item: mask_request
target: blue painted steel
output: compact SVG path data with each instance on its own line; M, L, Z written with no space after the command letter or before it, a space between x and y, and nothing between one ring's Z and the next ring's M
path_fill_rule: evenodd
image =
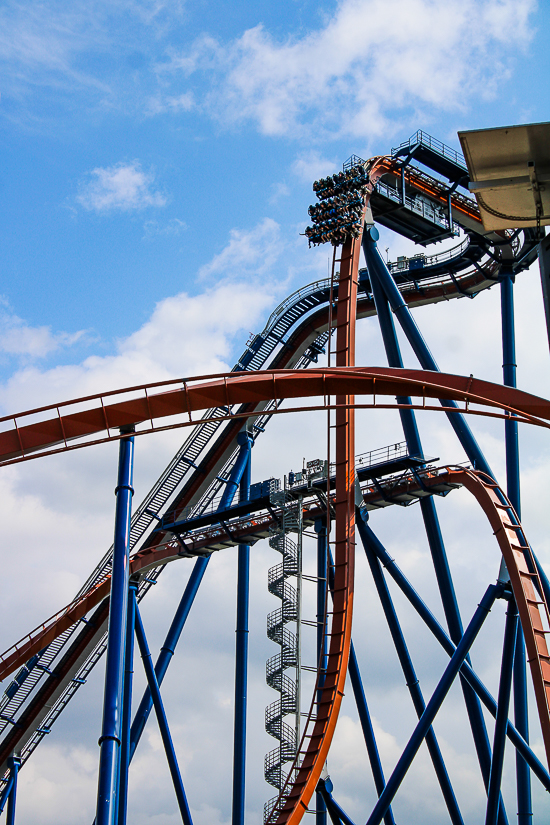
M433 499L431 497L422 499L420 503L441 597L451 639L456 646L462 637L463 629L456 596ZM491 748L481 707L478 697L467 681L461 675L460 680L482 776L486 789L488 788L491 762ZM507 822L506 814L503 804L499 809L499 822L503 825Z
M389 304L378 278L372 276L370 279L372 292L382 336L389 367L403 368L403 363L392 315L389 308ZM399 412L409 454L415 456L422 456L423 454L415 416L413 410L400 410ZM399 404L411 404L411 397L399 396L395 398Z
M421 500L420 504L439 589L451 638L456 645L459 641L463 632L459 609L434 500L430 497ZM402 357L386 293L383 288L383 273L378 277L378 268L371 263L369 270L372 291L389 366L399 368L403 367ZM491 760L490 744L480 703L470 686L461 675L460 680L478 758L486 788L488 786ZM400 414L409 454L422 456L423 452L414 412L404 408ZM435 752L437 745L432 742L436 761L443 783L442 788L448 805L458 814L458 809L441 759ZM364 242L374 247L373 260L383 265L386 273L385 278L390 280L396 292L400 295L376 248L373 237ZM411 404L411 398L397 397L398 403ZM501 812L502 825L506 820L503 806Z
M375 241L370 237L370 233L367 231L363 233L363 248L371 282L377 278L383 289L423 369L435 371L439 371L437 364L430 351L377 248ZM489 475L493 475L468 425L460 413L452 413L448 415L449 421L469 458L476 468L485 472ZM454 401L441 400L441 405L446 408L456 409L457 405Z
M528 706L527 699L526 654L524 636L521 626L518 626L514 664L513 682L514 686L514 719L516 728L528 744L529 741ZM518 825L531 825L533 815L532 810L532 799L529 766L519 751L516 754L516 773L518 812Z
M209 562L210 556L197 559L169 629L155 666L155 673L160 686L171 661L177 644ZM131 727L130 748L130 760L132 759L144 729L152 708L152 701L149 688L147 687L137 710ZM239 454L230 474L230 478L225 487L218 509L223 510L230 506L240 483L246 464L246 456Z
M3 790L2 794L0 798L0 814L2 813L9 797L11 790L13 786L14 780L13 772L10 772L6 785Z
M336 825L343 822L343 825L354 825L354 823L332 796L332 783L330 779L326 780L321 779L318 784L318 793L323 800L325 807L328 811L332 821Z
M134 437L129 435L119 441L119 455L118 482L115 492L116 498L115 529L113 553L107 653L102 731L99 741L100 755L96 819L97 825L115 825L118 789L118 766L120 754L125 649L128 591L129 559L129 547L133 470Z
M453 655L456 647L442 627L375 535L373 534L373 548L376 554L386 569L444 649L449 655ZM507 733L508 737L527 762L529 766L546 789L550 793L550 774L512 723L508 720ZM466 660L460 670L492 716L496 718L497 708L497 703L480 679Z
M503 383L508 386L516 387L516 362L515 339L513 282L511 273L505 273L501 281L501 307L502 329L503 363ZM512 417L505 421L505 437L507 484L507 494L520 520L521 519L519 457L518 428L517 421Z
M15 825L16 800L17 792L17 784L18 774L21 763L20 757L11 756L8 760L8 766L10 769L10 774L13 779L11 789L7 801L7 806L6 825Z
M512 272L501 270L501 307L503 362L503 384L516 387L516 366L514 300L514 282ZM522 629L518 626L514 664L514 718L517 729L528 743L529 736L525 643ZM521 515L518 425L514 417L505 420L505 440L507 483L507 495L521 521ZM518 811L518 825L530 825L532 818L532 807L530 775L528 766L520 753L516 753L516 772Z
M134 657L135 609L138 583L130 581L129 588L125 651L125 670L123 700L123 710L121 734L121 744L119 766L119 783L117 817L117 825L127 825L128 772L130 761L130 729L133 677L134 667L133 663Z
M210 557L204 558L200 557L196 561L161 650L155 666L155 671L159 685L161 684L174 654L175 649L188 616L198 589L202 581ZM133 757L153 706L149 687L145 691L135 715L131 728L130 739L130 762Z
M327 646L327 641L324 629L325 617L327 606L327 579L328 569L327 546L327 528L325 519L316 519L314 527L317 537L317 609L316 613L317 629L316 649L319 672L319 688L316 701L320 701L322 692L321 688L324 682L324 674L326 670ZM316 792L316 825L326 825L327 820L326 807L323 796L320 792Z
M378 594L405 678L406 684L410 692L416 713L420 719L426 707L420 686L384 576L378 559L371 545L372 531L365 522L364 517L368 515L365 511L357 521L357 527L373 577ZM455 825L464 825L464 821L460 812L458 805L433 728L430 728L426 735L426 742L438 781L442 791L451 821Z
M145 634L138 605L135 603L135 631L148 683L151 693L154 707L177 799L180 812L184 825L193 825L173 744L170 733L159 688Z
M493 754L489 786L485 825L496 825L497 821L500 802L499 798L503 767L509 706L511 692L514 656L518 623L518 611L515 603L512 599L508 605L505 628L503 651L493 746Z
M376 790L380 797L385 785L385 779L370 715L354 648L353 642L351 645L348 669L360 721L368 754ZM385 825L396 825L390 805L384 816Z
M247 714L247 694L249 591L250 546L243 544L238 546L237 612L236 623L235 699L234 722L233 794L232 801L232 825L244 825L245 809L246 734ZM240 502L248 501L250 493L252 436L244 430L237 436L240 447L240 458L247 458L240 483Z
M353 642L351 640L350 649L350 656L348 666L348 670L360 721L368 754L376 790L379 797L385 786L385 779L370 715L361 677ZM332 596L334 588L334 569L332 553L328 549L328 571L329 589ZM396 825L390 805L384 816L384 825Z
M495 600L500 595L502 587L496 585L489 585L449 663L397 764L366 825L379 825L384 813L392 801L402 781L434 720L436 715L463 663L475 639Z

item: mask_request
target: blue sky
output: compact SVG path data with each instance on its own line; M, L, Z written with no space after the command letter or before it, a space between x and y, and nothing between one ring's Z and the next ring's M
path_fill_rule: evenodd
M47 350L48 364L72 362L92 353L106 354L148 318L156 302L184 291L193 296L227 278L240 279L245 263L251 290L263 277L275 294L304 282L320 263L298 235L306 222L312 177L337 167L353 152L365 156L385 152L420 127L455 146L457 129L546 120L548 61L544 40L546 4L499 2L327 2L234 3L222 8L210 2L170 3L134 0L96 3L6 2L0 12L2 200L2 294L6 331L14 315L31 328L48 327L54 339L21 356L27 361ZM235 236L252 245L244 259L230 255L211 265ZM17 343L7 335L1 367L5 377L17 366ZM257 228L266 220L272 221L268 238ZM259 249L271 243L266 263Z
M548 0L343 0L339 2L235 2L138 0L5 2L0 7L0 250L0 408L5 413L121 386L229 368L278 302L297 287L326 275L328 249L308 249L303 236L313 179L337 170L350 154L382 155L420 128L458 149L457 130L549 120ZM0 606L0 641L6 647L70 599L111 542L116 450L110 446L6 469L0 478L1 555L7 588ZM232 662L234 557L229 553L215 558L180 661L165 688L175 736L194 814L203 825L229 822L227 758L218 754L219 740L231 727ZM19 822L62 825L89 820L95 793L101 676L99 669L22 774ZM500 381L499 294L494 288L473 301L461 300L414 311L441 368ZM499 566L491 536L466 494L456 493L440 505L458 587L469 609ZM273 745L262 729L263 706L273 698L263 683L264 661L274 651L263 635L266 612L275 606L266 590L266 568L277 561L259 544L254 553L252 613L261 633L251 644L251 678L261 697L251 703L249 822L256 822L270 792L260 776L263 753ZM376 663L366 680L387 766L391 767L411 719L370 601L358 601L358 619L375 623L358 645ZM517 282L519 386L549 396L548 351L535 266ZM253 481L281 474L322 453L323 423L283 417L255 447ZM154 725L133 771L132 823L170 825L178 821ZM545 495L549 447L540 433L522 435L526 523L540 557L550 562ZM360 821L365 809L364 757L354 710L346 706L330 766L350 815ZM414 509L396 514L380 514L380 535L421 587L433 593L425 545ZM483 794L472 775L472 755L462 741L460 715L442 721L443 746L471 822L480 821ZM180 443L180 433L139 440L136 461L136 497L142 497ZM144 608L152 646L161 641L168 619L165 607L176 603L189 571L183 563L161 581ZM415 782L427 798L433 787L430 771L420 768L405 793L404 809L412 825L440 825L441 800L419 808ZM426 452L452 462L465 459L442 419L434 415L424 431ZM402 438L395 421L375 416L358 431L358 452ZM500 425L476 420L474 431L501 479L505 470ZM358 329L359 363L385 363L373 318ZM413 626L413 647L424 668L427 685L433 685L441 662L429 663ZM411 249L411 244L384 230L381 243L392 258ZM188 674L201 667L208 689L197 691ZM220 771L220 786L201 788L205 774ZM406 365L417 365L404 344ZM186 685L186 708L181 707L181 684ZM483 676L497 678L487 663Z

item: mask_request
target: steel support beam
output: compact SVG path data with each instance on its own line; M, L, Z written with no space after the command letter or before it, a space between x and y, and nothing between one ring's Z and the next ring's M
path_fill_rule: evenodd
M110 602L102 731L99 741L100 754L97 805L96 814L96 825L113 825L116 821L121 733L128 592L129 548L133 471L134 437L129 435L119 441L119 462L117 486L115 490L116 500L115 525Z
M508 386L516 387L516 361L513 280L513 274L505 269L500 283L501 295L502 340L503 358L503 383ZM520 489L519 456L518 427L517 421L511 417L505 421L505 440L507 483L507 494L520 520L521 518Z
M426 708L422 692L419 683L385 579L378 559L371 546L370 540L371 532L366 529L367 525L363 519L367 514L365 510L357 522L358 530L373 577L378 594L388 625L411 697L417 716L421 718ZM434 768L448 811L451 822L455 825L464 825L464 823L433 728L430 728L426 735L426 742Z
M403 361L388 300L391 282L401 301L400 294L376 247L376 231L373 226L365 235L363 240L369 271L371 286L389 367L403 368ZM455 645L459 643L463 630L459 608L434 500L430 497L421 500L420 505L442 602L451 638ZM461 675L461 685L477 754L485 786L488 788L491 760L490 744L479 700L470 686ZM434 763L452 820L456 819L460 814L441 756L436 754L437 744L430 737L427 741L432 746ZM399 411L409 454L422 456L423 452L415 415L412 410L404 409ZM411 404L410 397L397 397L398 403ZM504 807L501 807L501 825L506 822ZM416 331L430 358L430 354L416 326ZM380 261L385 271L380 271ZM367 249L371 256L367 257ZM413 325L412 317L408 316Z
M7 804L6 825L15 825L16 800L17 794L17 785L19 769L21 765L21 761L19 757L13 756L8 760L10 769L11 788L7 797Z
M496 825L498 817L500 802L500 789L501 785L510 697L511 693L514 656L518 623L518 611L513 599L508 605L505 628L503 651L493 747L493 754L491 767L485 825Z
M384 813L392 801L436 716L476 637L501 590L498 585L490 585L482 599L462 637L446 669L398 762L368 820L366 825L379 825Z
M443 628L385 549L377 537L373 534L373 547L378 557L393 579L447 653L452 656L456 648ZM550 793L550 775L548 771L531 749L513 724L508 719L507 736L527 762L530 768L540 781L546 790ZM470 665L466 660L462 666L461 671L492 716L496 719L497 703Z
M349 673L355 700L368 754L376 790L378 795L381 795L385 787L385 779L374 732L355 652L352 642L350 653ZM384 825L396 825L390 805L384 815Z
M516 361L514 299L514 281L512 272L507 269L501 272L501 304L503 367L503 384L516 388ZM514 718L516 727L528 743L529 736L525 643L522 628L518 625L514 663ZM519 518L521 516L518 423L511 417L505 421L505 439L507 486L507 494ZM532 818L532 809L531 786L529 767L519 752L516 752L516 774L518 809L518 825L530 825Z
M143 626L139 609L135 602L135 631L154 707L174 787L182 821L186 825L193 825L174 748L160 692ZM130 595L135 599L135 593Z
M385 785L385 779L369 710L356 655L353 640L350 645L350 655L348 669L360 721L370 763L376 790L380 797ZM334 582L333 561L331 553L328 549L328 579L331 596L333 596ZM396 825L390 805L384 816L384 825Z
M246 732L247 718L247 697L249 590L250 546L243 544L238 546L237 608L236 625L235 693L234 722L233 788L232 807L232 825L244 825L245 811ZM248 501L250 496L251 462L251 450L254 438L246 431L242 431L238 437L241 452L239 457L247 458L240 482L240 502Z
M363 248L368 269L372 284L373 279L378 279L395 314L405 334L423 369L439 372L437 364L413 318L376 246L376 242L378 234L374 228L363 233ZM493 476L492 472L463 416L459 413L448 414L448 419L465 451L475 468ZM458 408L456 402L448 400L441 400L441 405L445 408L454 409Z
M135 606L138 587L138 582L131 581L129 585L129 592L125 650L125 674L124 681L122 727L121 732L121 749L119 765L119 780L117 825L126 825L127 817L128 785L128 775L130 760L130 729L134 663Z
M195 598L207 568L210 556L197 559L159 654L155 667L155 672L159 685L161 685L174 653ZM146 688L134 718L131 729L130 746L130 760L132 759L144 729L153 705L149 688ZM233 467L221 498L218 509L223 510L227 509L231 504L238 488L247 463L247 455L241 451Z
M317 793L321 796L325 805L325 809L328 810L333 825L354 825L354 823L332 796L332 792L333 786L330 778L319 780Z
M317 601L316 618L317 626L316 651L319 675L319 689L317 693L317 703L321 700L323 682L326 670L327 648L327 640L325 632L325 621L327 608L328 578L328 541L326 519L316 519L314 526L317 537ZM327 825L327 810L323 795L316 790L316 825Z

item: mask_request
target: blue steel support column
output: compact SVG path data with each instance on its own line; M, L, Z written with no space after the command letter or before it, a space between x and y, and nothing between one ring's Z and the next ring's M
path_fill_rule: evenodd
M512 678L515 646L518 623L518 611L513 598L508 605L505 629L501 670L493 747L493 754L489 786L485 825L496 825L497 821L500 802L499 798L503 767L509 706L512 684Z
M350 818L332 797L333 784L329 777L326 779L321 779L318 784L319 791L318 792L322 799L326 810L328 809L331 820L334 823L338 823L338 825L354 825L353 821Z
M8 765L13 779L11 790L8 797L7 808L6 825L15 825L16 798L17 792L17 783L19 768L21 764L21 761L19 757L12 756L8 761Z
M161 735L174 787L180 812L184 825L192 825L191 817L174 748L169 729L160 692L143 626L139 609L136 602L135 607L135 632L144 666Z
M233 793L232 810L232 825L244 825L245 809L246 730L247 716L247 682L248 650L249 580L250 546L243 544L238 547L237 612L236 625L235 695L234 726ZM246 431L242 431L238 437L242 456L247 459L240 483L240 502L248 501L250 493L252 436Z
M493 604L500 592L499 586L490 585L487 589L447 667L412 735L369 819L366 825L379 825L384 813L392 801L400 785L434 720L436 715L463 663L465 658Z
M457 648L413 587L387 552L373 532L373 550L390 575L446 652L451 656ZM547 791L550 792L550 774L533 752L513 724L508 720L507 735L510 740L527 761L530 767ZM497 703L466 659L462 667L461 671L492 716L496 719Z
M374 228L363 233L363 248L368 269L372 284L373 279L377 278L383 289L397 318L405 333L423 369L435 371L440 371L391 275L376 246L377 232ZM494 476L462 414L456 412L448 414L448 419L470 460L476 468ZM457 409L457 404L453 401L441 400L441 405L446 408Z
M385 787L385 779L370 715L354 648L353 641L351 644L348 668L351 683L362 729L368 754L376 790L380 797ZM390 806L384 815L384 825L396 825L392 810Z
M385 779L370 715L363 686L353 641L350 645L350 656L348 666L348 670L360 721L368 754L376 790L380 796L385 787ZM328 573L329 589L332 595L334 588L334 570L332 554L328 549ZM395 825L391 805L384 815L384 825Z
M389 628L413 703L415 710L420 719L425 710L425 703L419 683L383 573L378 560L371 546L371 540L372 532L364 520L367 514L365 510L357 520L357 526ZM464 825L458 805L433 728L430 728L426 735L426 742L438 781L453 825Z
M179 640L191 608L207 567L210 556L197 559L170 627L155 666L155 672L159 686L161 684L174 654L175 648ZM130 748L130 760L132 759L144 729L152 708L152 701L149 688L147 687L137 710L131 727ZM246 465L246 457L240 453L233 467L220 502L218 509L223 510L230 506L239 484Z
M413 318L376 246L377 232L374 227L363 233L363 248L368 269L371 280L378 278L394 312L398 319L423 369L435 371L439 369ZM463 415L455 412L447 415L450 423L470 460L475 468L494 477L492 472ZM546 599L550 604L550 581L535 555L533 554ZM457 405L454 401L440 400L441 405L445 408L456 409Z
M13 772L10 772L9 776L0 798L0 813L1 815L6 804L10 794L13 786L14 780Z
M526 655L524 635L520 624L517 631L513 678L514 696L514 720L516 728L526 742L529 743L529 732L527 692ZM531 780L529 767L521 753L516 751L516 773L518 812L518 825L531 825L533 815L532 810Z
M514 301L514 286L513 275L509 268L502 268L501 275L501 303L503 366L503 384L516 388L516 368ZM519 625L516 640L516 650L514 660L514 716L516 727L528 743L529 737L525 643L522 629ZM507 485L507 494L520 520L521 514L519 456L518 425L514 418L510 417L505 422L505 438ZM532 818L531 786L529 769L521 754L516 753L516 768L518 811L518 825L530 825Z
M125 649L125 670L123 700L123 709L121 739L121 749L119 765L119 780L117 825L126 825L127 816L128 774L130 759L130 727L133 677L135 614L136 597L139 583L131 581L129 585L128 607Z
M501 274L501 305L503 360L503 384L512 387L516 387L516 362L515 339L514 304L512 272L505 270ZM518 515L521 519L519 459L518 426L516 419L510 416L505 422L505 437L507 484L507 494Z
M159 685L161 684L174 654L175 649L203 577L210 557L200 557L196 561L161 650L155 666L155 671ZM138 744L153 706L149 688L146 689L132 723L130 735L130 762L133 757Z
M327 643L324 627L328 587L327 576L328 572L327 543L327 532L326 519L316 519L314 527L317 537L317 609L316 613L317 631L316 649L318 666L320 671L319 686L321 689L324 682L324 673L326 669ZM327 819L326 806L322 794L316 791L316 825L326 825ZM319 688L317 700L319 702L322 692Z
M404 302L376 247L377 231L374 227L363 234L363 245L373 295L389 366L403 368L403 363L393 320L388 303L388 297L393 285L393 306ZM463 631L458 604L434 501L431 496L421 500L420 504L439 589L451 638L456 645L459 641ZM474 692L461 675L461 684L482 774L486 788L488 787L491 761L490 745L480 704ZM423 452L414 412L406 409L399 411L409 453L422 456ZM438 369L412 318L407 315L425 349L424 356L432 360L430 368ZM411 404L410 397L397 397L398 403ZM463 422L476 450L481 454L465 422ZM500 816L504 824L505 813L502 807ZM462 441L463 432L457 432Z
M105 684L102 732L99 740L100 754L96 825L114 825L116 817L118 782L118 767L120 754L126 630L129 570L129 543L131 512L134 440L133 435L120 439L118 481L115 491L116 503L114 545L113 551ZM131 432L133 429L120 432Z

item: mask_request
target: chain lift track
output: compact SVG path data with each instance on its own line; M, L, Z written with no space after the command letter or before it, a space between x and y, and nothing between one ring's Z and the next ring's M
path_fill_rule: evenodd
M332 294L337 303L336 336L337 368L352 366L355 319L376 314L368 270L358 271L359 237L342 247L340 278L318 281L294 293L272 313L263 332L252 339L231 373L216 381L183 380L183 388L155 394L160 385L132 388L143 397L127 400L129 390L84 399L91 407L85 415L68 412L71 402L3 418L4 432L0 433L0 465L84 446L117 437L110 431L135 420L140 434L164 428L155 425L155 419L185 412L189 420L173 426L194 425L190 435L135 513L131 528L132 574L139 577L138 601L142 599L170 560L210 552L228 544L174 540L174 531L157 527L206 513L225 483L237 454L236 438L245 420L252 420L256 438L274 414L281 414L281 399L319 396L336 410L337 471L336 478L335 607L327 636L330 640L329 668L315 717L310 713L298 752L294 729L285 739L283 715L300 712L291 689L285 690L283 670L297 657L284 622L273 621L267 632L282 647L267 678L282 695L266 714L266 729L281 742L265 777L282 792L273 809L272 822L298 822L316 788L336 722L347 666L351 626L353 520L355 512L353 485L353 393L375 398L406 393L423 399L417 408L432 409L426 398L464 400L463 413L488 414L477 406L485 403L525 422L548 426L548 402L507 387L432 372L428 383L421 371L374 370L308 371L295 384L291 373L273 371L305 368L316 362L332 332L328 303ZM447 148L420 132L388 156L364 162L374 186L370 205L377 221L424 245L457 234L456 224L467 233L457 246L443 254L402 259L388 266L408 307L477 294L495 283L503 266L512 274L526 269L537 255L535 232L485 234L474 202L456 189L467 184L458 159L446 156ZM0 770L7 782L8 758L15 751L26 761L104 653L112 547L79 591L74 602L0 657L0 673L3 677L19 669L0 701ZM526 641L546 752L550 756L550 665L545 635L549 619L544 587L515 511L492 477L462 469L453 475L453 483L464 485L476 496L492 525L508 567ZM281 616L291 613L287 577L293 574L287 531L283 530L271 538L283 546L283 561L270 576L270 592L282 599ZM415 158L435 171L438 177L427 174L412 162ZM285 785L281 765L295 759ZM43 418L37 425L24 423L29 414ZM253 541L265 535L247 524ZM202 420L192 420L192 412L207 409ZM377 489L378 506L389 503ZM269 362L270 370L262 376L261 368Z

